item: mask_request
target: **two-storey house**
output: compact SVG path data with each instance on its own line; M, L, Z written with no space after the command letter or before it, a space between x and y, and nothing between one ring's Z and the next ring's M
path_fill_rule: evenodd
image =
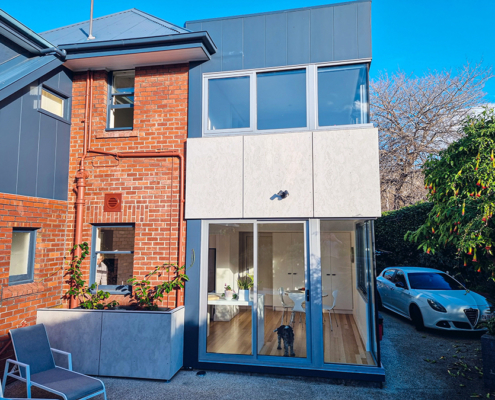
M209 62L190 64L186 186L187 257L195 256L199 263L189 271L190 280L186 293L186 341L184 366L188 367L383 380L377 331L377 311L374 305L374 278L373 219L380 216L378 133L369 120L368 93L368 73L371 61L371 1L358 1L295 10L189 22L184 26L194 31L208 31L218 49ZM285 324L291 327L293 350L279 345L277 329ZM250 287L249 296L241 290Z

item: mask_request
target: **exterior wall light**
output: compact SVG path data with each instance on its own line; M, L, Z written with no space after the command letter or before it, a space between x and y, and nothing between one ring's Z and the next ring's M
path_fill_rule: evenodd
M282 190L277 193L277 194L280 198L284 199L289 196L289 192L287 190L283 191Z

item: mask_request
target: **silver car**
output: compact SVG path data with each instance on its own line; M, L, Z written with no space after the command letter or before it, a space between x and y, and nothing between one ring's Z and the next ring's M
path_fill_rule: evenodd
M448 274L435 269L416 267L388 267L377 277L378 305L412 320L418 330L424 327L446 330L466 331L481 330L477 327L478 323L493 317L493 312L490 304L485 297L470 291Z

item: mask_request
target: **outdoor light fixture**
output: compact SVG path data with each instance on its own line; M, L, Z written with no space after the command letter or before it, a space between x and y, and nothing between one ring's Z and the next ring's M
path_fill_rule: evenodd
M284 199L289 196L289 192L287 190L283 191L282 190L278 192L277 195L283 199Z

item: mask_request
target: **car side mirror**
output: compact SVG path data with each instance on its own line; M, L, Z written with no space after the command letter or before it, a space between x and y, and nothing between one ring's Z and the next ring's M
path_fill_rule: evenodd
M398 282L394 285L399 288L403 288L404 289L405 287L403 283L404 282Z

